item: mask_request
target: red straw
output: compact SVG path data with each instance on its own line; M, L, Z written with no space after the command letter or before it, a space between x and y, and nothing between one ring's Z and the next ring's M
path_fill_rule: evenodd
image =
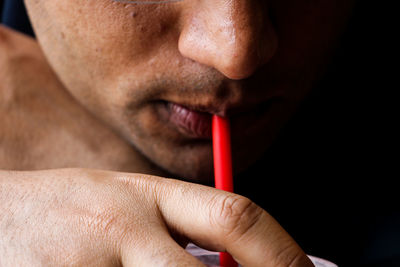
M232 168L231 151L230 136L229 121L225 118L220 117L216 115L213 115L212 122L213 144L214 167L215 181L215 187L222 190L226 191L233 192L233 181ZM229 253L224 252L220 252L220 265L223 267L237 267L238 265L234 260Z

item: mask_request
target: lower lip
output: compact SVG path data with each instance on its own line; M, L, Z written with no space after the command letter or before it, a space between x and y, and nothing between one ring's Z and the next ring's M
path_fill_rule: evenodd
M166 109L168 114L168 118L171 123L175 125L179 132L189 137L200 139L210 139L210 141L212 137L211 128L211 119L212 117L210 113L200 112L192 110L184 106L169 102L166 102Z

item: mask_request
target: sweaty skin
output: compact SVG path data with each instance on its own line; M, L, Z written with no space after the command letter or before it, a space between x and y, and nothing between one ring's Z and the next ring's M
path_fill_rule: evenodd
M0 170L0 229L0 266L65 266L203 266L182 249L189 240L208 249L230 252L242 266L312 266L302 250L268 213L246 198L195 184L163 178L172 177L203 183L212 180L211 141L186 135L163 116L166 104L177 104L197 110L226 115L231 118L233 158L236 173L247 168L266 150L304 97L308 94L323 73L346 25L354 3L348 0L276 1L241 0L205 1L190 0L167 4L151 5L124 4L109 0L83 1L25 0L26 5L37 37L37 41L0 25Z

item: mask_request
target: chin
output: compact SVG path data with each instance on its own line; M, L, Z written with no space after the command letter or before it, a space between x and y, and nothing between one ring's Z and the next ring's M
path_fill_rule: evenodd
M180 168L182 169L177 170L173 177L177 179L183 180L185 181L198 183L207 185L211 185L214 181L214 175L213 168L209 168L205 169L206 168L192 169L194 168L189 169L185 168Z
M158 154L149 155L150 160L168 172L174 178L187 181L205 184L209 184L213 182L214 176L211 142L200 144L190 144L182 145L163 151L153 151Z

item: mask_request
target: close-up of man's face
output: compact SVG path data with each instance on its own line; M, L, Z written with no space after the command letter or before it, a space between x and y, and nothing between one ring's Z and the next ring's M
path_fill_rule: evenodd
M282 127L322 75L339 41L351 13L355 1L342 0L186 0L175 2L138 4L127 1L97 0L25 0L29 15L39 42L50 64L68 91L85 107L127 140L148 159L172 174L194 180L206 180L212 177L211 115L216 114L229 117L231 124L233 159L236 173L253 164L270 145Z

